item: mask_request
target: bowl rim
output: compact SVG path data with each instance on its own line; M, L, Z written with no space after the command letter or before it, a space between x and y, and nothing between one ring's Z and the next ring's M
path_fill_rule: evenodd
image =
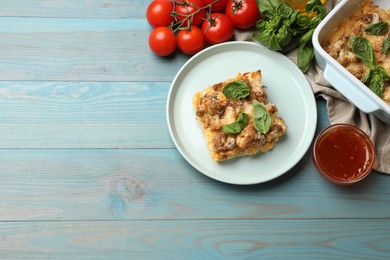
M321 175L330 181L336 184L346 185L355 183L360 181L367 177L371 173L374 166L376 160L376 156L375 147L368 134L364 131L358 127L354 125L345 123L337 123L329 126L323 129L317 136L314 141L312 151L312 156L313 162L316 168ZM339 128L347 129L356 133L363 137L363 139L366 144L368 148L368 152L371 156L368 158L370 159L365 172L359 175L358 178L346 180L342 180L334 178L325 171L320 167L318 161L318 157L316 153L319 142L330 133L336 129L341 129Z

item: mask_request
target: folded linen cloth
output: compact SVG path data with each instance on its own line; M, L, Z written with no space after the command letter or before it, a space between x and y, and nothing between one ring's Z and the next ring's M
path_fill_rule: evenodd
M317 66L313 64L305 75L316 97L320 96L325 99L327 103L328 117L331 124L342 123L352 124L358 127L368 134L375 147L376 153L376 161L374 167L375 170L383 173L390 174L390 124L385 124L372 114L365 114L356 107L337 91L324 79L322 70ZM252 31L235 31L234 40L239 41L252 41ZM297 60L297 50L293 50L286 55L286 56L296 64Z

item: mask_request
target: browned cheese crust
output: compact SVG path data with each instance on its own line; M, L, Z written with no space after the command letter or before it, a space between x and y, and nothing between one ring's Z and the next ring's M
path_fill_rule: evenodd
M358 36L367 38L372 44L377 65L384 67L389 76L390 74L390 51L387 55L382 52L382 43L389 34L389 31L382 35L371 35L364 32L364 30L368 25L380 22L388 22L390 25L390 14L368 0L364 0L360 4L351 14L338 25L334 32L330 35L329 40L325 43L324 48L327 52L343 66L361 81L364 82L366 76L369 70L367 66L353 54L350 44L350 36ZM382 98L386 103L390 105L390 85L388 81L385 84L384 96Z
M283 119L277 116L278 110L276 106L271 103L267 103L267 95L265 87L262 86L261 79L261 70L244 74L238 73L236 77L213 85L200 92L196 93L193 98L193 104L196 112L196 116L201 125L209 151L213 160L217 161L221 161L239 156L252 155L258 152L265 152L273 148L281 135L285 134L287 127ZM255 129L252 116L253 100L255 99L262 103L270 114L272 119L271 128L266 134L262 134ZM225 85L233 81L242 80L250 87L250 95L244 99L238 100L234 100L227 97L222 92ZM238 115L243 112L249 115L248 123L240 133L236 134L227 134L222 131L222 127L233 122L237 121Z

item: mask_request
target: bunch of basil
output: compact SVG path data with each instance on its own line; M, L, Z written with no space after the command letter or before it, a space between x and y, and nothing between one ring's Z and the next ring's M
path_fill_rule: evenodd
M292 46L298 46L297 65L303 73L307 72L314 57L314 49L312 43L312 36L315 29L326 15L326 9L320 0L312 0L306 4L305 9L307 15L304 15L298 10L293 9L289 4L278 0L262 0L257 2L264 17L264 19L258 21L256 27L258 31L253 34L253 39L261 43L272 50L284 52L291 49Z

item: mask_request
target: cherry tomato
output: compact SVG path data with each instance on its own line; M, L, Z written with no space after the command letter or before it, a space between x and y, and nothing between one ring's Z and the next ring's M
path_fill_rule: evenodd
M171 54L176 50L177 46L176 38L173 32L170 28L162 26L163 27L158 27L156 28L150 33L149 38L149 45L152 51L158 55L161 56L167 56Z
M176 0L175 7L175 8L176 17L179 22L183 22L183 26L181 27L186 27L190 24L187 23L190 21L191 25L197 26L201 25L206 14L206 10L201 8L205 7L204 6L203 2L200 0Z
M167 0L155 0L157 1L152 1L149 5L146 12L146 18L150 25L154 27L167 26L173 22L174 18L171 14L173 11L173 5L171 1Z
M226 5L226 4L228 0L220 0L217 2L215 2L217 0L202 0L205 6L210 4L214 2L216 3L212 4L211 9L212 12L215 12L220 11L225 9Z
M213 13L202 23L202 30L206 41L211 45L229 41L232 37L234 33L234 28L233 24L229 18L225 15L221 13Z
M179 49L184 53L190 55L192 55L200 51L204 48L205 42L205 40L202 32L199 28L195 26L191 26L190 29L180 30L178 34L177 35L177 41Z
M236 28L241 29L247 29L253 27L260 18L260 11L258 6L255 0L228 0L226 6L225 13L231 20Z

